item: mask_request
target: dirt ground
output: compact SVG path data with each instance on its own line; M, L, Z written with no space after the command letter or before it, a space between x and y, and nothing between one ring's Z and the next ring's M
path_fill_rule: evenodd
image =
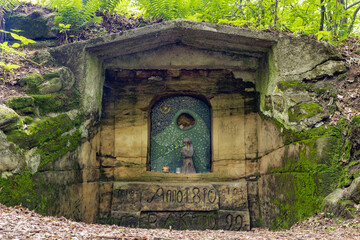
M181 231L165 229L150 229L130 228L114 225L87 224L82 222L77 222L61 217L45 217L20 206L8 207L0 204L0 239L6 240L11 239L91 239L104 240L108 239L125 240L159 240L174 239L189 240L242 239L347 239L360 239L360 219L344 220L330 218L326 218L323 213L318 214L302 222L295 224L290 230L274 231L270 231L266 229L253 229L247 232L242 232L218 230L190 231L185 230Z

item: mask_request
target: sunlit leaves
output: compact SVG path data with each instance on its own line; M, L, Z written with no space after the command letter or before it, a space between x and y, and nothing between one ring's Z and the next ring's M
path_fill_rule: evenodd
M360 1L351 0L347 1L323 0L186 0L182 1L174 0L136 0L135 2L143 8L147 17L161 17L168 20L179 18L185 18L191 20L205 21L222 24L232 24L240 26L245 25L250 28L265 29L269 28L290 31L298 34L313 35L317 34L319 39L339 41L347 37L352 31L351 18L355 19L353 25L357 26L358 18L353 18L354 13L357 14L356 9L360 5ZM324 11L324 20L322 24L321 20L321 6L323 6ZM326 35L323 33L316 34L320 29L331 33Z

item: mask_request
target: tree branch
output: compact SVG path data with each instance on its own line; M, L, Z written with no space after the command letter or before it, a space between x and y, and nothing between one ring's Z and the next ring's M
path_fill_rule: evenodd
M356 2L344 8L346 10L347 10L352 7L355 6L360 3L360 1L359 1L357 2Z
M358 6L354 12L353 15L351 22L351 23L347 32L349 34L350 34L353 28L354 23L356 19L356 16L359 10L360 10L360 6Z

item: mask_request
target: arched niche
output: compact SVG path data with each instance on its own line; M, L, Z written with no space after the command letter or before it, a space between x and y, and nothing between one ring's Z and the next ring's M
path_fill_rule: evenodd
M150 114L150 170L154 172L161 172L164 165L169 167L171 172L175 172L177 168L181 168L182 164L182 158L180 152L184 145L183 141L186 137L191 139L194 149L193 162L197 173L211 172L211 108L205 101L191 96L173 96L160 99L152 106Z

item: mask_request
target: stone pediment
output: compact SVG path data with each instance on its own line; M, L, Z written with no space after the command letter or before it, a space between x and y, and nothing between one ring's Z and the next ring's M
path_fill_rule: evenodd
M247 29L242 29L201 22L196 22L184 20L175 20L124 32L88 41L86 49L101 59L107 59L155 49L168 45L179 44L194 48L213 51L240 54L250 56L261 57L265 55L276 41L273 34L261 33Z

